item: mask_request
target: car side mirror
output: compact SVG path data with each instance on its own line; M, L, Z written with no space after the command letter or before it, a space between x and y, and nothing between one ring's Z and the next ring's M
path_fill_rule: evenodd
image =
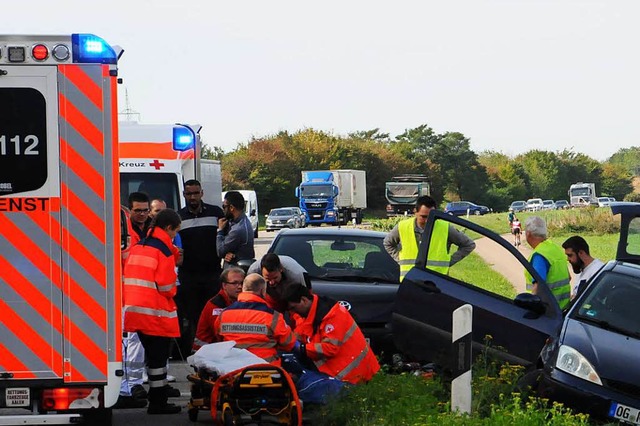
M515 297L514 302L515 305L540 315L544 314L546 311L546 307L542 301L539 296L529 293L520 293Z

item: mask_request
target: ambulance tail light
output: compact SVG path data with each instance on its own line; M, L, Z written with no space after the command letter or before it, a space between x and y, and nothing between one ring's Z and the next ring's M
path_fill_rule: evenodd
M186 151L195 148L195 142L196 136L192 129L186 126L174 126L173 129L173 149L176 151Z
M117 63L117 56L113 48L101 38L91 34L72 34L72 43L73 63L92 63L115 64Z
M42 408L49 411L58 410L80 409L89 408L98 408L100 404L99 396L101 392L96 388L55 388L53 389L44 389L42 395Z

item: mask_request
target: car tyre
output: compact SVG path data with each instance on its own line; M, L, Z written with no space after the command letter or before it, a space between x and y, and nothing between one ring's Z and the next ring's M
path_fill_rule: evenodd
M517 381L516 385L516 389L524 395L527 395L532 393L536 393L539 387L543 372L543 369L539 368L530 371L526 373Z
M475 212L474 210L474 214L478 216L478 215L482 215L481 214L480 210L476 210Z

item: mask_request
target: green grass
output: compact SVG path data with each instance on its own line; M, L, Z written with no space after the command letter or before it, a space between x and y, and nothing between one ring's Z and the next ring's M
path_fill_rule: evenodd
M502 275L493 269L477 254L473 252L471 254L450 268L450 276L467 283L472 283L476 286L491 292L511 299L516 296L516 292L512 284Z
M606 263L607 261L615 259L618 240L619 236L616 234L606 234L604 235L582 235L589 245L591 257L592 256L599 259ZM561 237L553 237L549 239L561 246L564 241L573 234L569 235L565 235Z

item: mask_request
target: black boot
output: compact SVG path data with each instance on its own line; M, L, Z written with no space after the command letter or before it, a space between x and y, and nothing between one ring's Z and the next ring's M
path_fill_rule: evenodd
M147 411L148 414L175 414L181 412L181 407L174 404L167 403L168 398L166 386L160 387L151 387L148 392L149 404Z

